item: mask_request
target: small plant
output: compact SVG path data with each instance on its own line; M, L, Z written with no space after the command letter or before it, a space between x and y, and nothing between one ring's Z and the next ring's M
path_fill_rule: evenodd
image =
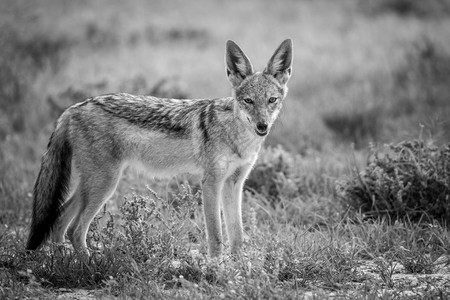
M418 273L428 274L432 274L433 272L433 264L430 258L429 258L425 255L422 253L418 252L416 253L412 252L412 253L404 258L403 265L405 268L407 272L415 274Z
M394 287L394 282L392 278L393 275L395 270L396 264L396 263L391 261L387 262L382 258L378 258L374 260L377 267L377 272L382 280L386 285L389 289Z
M163 199L150 189L150 195L139 195L135 194L119 208L120 214L114 215L110 214L105 227L99 229L99 221L103 216L98 217L90 232L94 242L93 246L100 250L105 249L117 248L131 256L137 262L155 262L174 258L181 254L178 246L181 250L190 239L201 240L195 236L200 233L192 227L190 219L196 210L199 202L200 193L192 194L190 187L182 186L182 191L169 200Z
M354 169L352 177L345 181L339 182L337 186L339 191L345 202L355 209L371 217L389 216L391 220L407 218L413 221L417 221L427 216L448 223L450 219L450 145L441 148L431 145L427 145L420 140L402 142L396 145L387 145L387 153L380 153L372 149L372 154L364 171L360 172Z

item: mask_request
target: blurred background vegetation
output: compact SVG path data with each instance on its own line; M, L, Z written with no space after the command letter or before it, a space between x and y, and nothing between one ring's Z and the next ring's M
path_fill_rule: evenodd
M131 2L103 0L25 1L0 1L0 197L3 210L0 223L23 218L22 212L29 212L33 184L39 168L40 160L56 119L63 109L92 95L115 92L125 92L183 98L214 98L230 95L230 88L224 72L224 47L226 39L233 39L244 49L257 69L261 70L278 44L287 37L293 38L295 51L293 76L289 83L290 91L276 126L268 138L266 145L280 147L266 150L247 185L248 189L278 198L283 192L287 198L317 195L331 200L335 196L334 180L349 171L349 161L363 162L366 157L369 143L376 145L420 137L441 144L450 140L450 125L450 1L391 0L369 1L358 0L280 1L227 1L213 0L189 1L139 0ZM130 186L143 186L147 181L138 175L128 172L119 191L120 196L129 191ZM296 173L294 181L285 180Z
M0 299L51 298L51 287L102 289L105 295L151 299L173 298L274 299L297 299L305 296L304 291L319 290L317 299L324 299L331 292L343 292L343 299L411 299L410 294L400 295L406 285L393 279L394 269L400 264L407 274L449 273L450 235L448 229L450 218L450 0L282 0L227 0L139 0L129 1L107 0L1 0L0 5ZM70 248L54 245L30 254L23 250L31 214L32 190L48 140L58 116L65 108L90 96L106 93L125 92L179 98L216 98L230 95L230 86L225 76L224 59L225 41L235 40L249 56L257 70L261 70L279 43L289 36L294 42L294 67L283 109L245 186L243 208L244 228L246 236L244 258L218 266L205 259L206 243L197 183L184 176L169 181L155 180L132 171L126 171L113 200L106 206L116 208L110 216L104 212L91 227L88 239L94 254L88 264L82 264ZM448 298L448 286L435 278L426 281L425 292L413 299ZM371 260L378 277L359 271L367 269L367 260ZM416 278L407 289L415 292L419 289ZM191 182L192 189L180 183ZM147 190L147 185L160 195Z

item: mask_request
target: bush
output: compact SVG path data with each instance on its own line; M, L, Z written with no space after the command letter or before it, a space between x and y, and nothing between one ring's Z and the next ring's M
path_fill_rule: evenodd
M331 169L327 162L312 152L303 156L292 154L284 149L281 145L274 147L268 147L262 149L258 159L248 177L245 183L244 189L261 195L271 203L276 203L282 200L291 201L299 196L306 198L316 196L332 197L335 194L333 177L341 171L336 169Z
M117 36L112 28L107 28L109 29L99 27L96 23L88 23L85 32L85 40L92 48L97 49L102 49L111 48L115 46L119 43Z
M368 141L377 139L380 134L381 124L383 113L380 107L379 106L362 109L352 109L340 112L336 112L328 114L323 117L324 124L339 138L345 141L354 143L355 148L359 149L367 145Z
M122 82L119 87L119 91L135 94L140 94L163 98L167 98L184 99L189 98L189 94L185 85L178 77L164 77L158 80L153 86L149 86L145 76L139 75Z
M24 115L22 111L22 107L20 105L25 93L25 86L24 81L16 72L11 64L5 62L7 61L0 58L0 137L0 141L4 140L7 134L11 132L19 132L23 130Z
M0 141L4 140L9 133L25 131L28 122L27 115L30 103L27 101L35 101L30 88L38 73L46 69L57 72L63 64L65 56L63 55L67 47L70 45L68 40L62 37L55 37L53 38L37 34L27 38L23 37L15 31L6 26L0 33Z
M105 227L98 231L99 219L91 226L90 233L93 241L92 248L105 249L115 248L128 254L137 262L150 262L159 263L165 259L171 259L181 254L182 250L191 239L200 240L198 235L202 233L191 226L191 218L197 209L200 197L199 193L193 194L189 186L182 186L182 191L175 195L169 200L161 198L154 192L150 190L151 195L134 195L121 206L119 215L110 215Z
M264 149L261 155L247 179L245 183L245 188L263 195L265 197L271 202L278 202L283 197L291 198L298 194L298 188L294 181L294 157L280 146L273 148Z
M389 216L392 220L408 218L413 221L418 221L425 217L433 218L443 222L450 223L450 144L441 148L431 145L427 145L420 140L402 142L396 145L387 145L388 153L380 153L372 149L372 154L363 172L353 171L352 177L345 181L338 182L337 188L344 201L352 208L358 210L370 217L376 217Z
M391 109L394 118L401 114L411 114L417 112L421 112L426 115L434 111L449 107L448 102L448 95L450 91L448 83L450 76L450 55L441 47L427 38L423 38L409 49L406 55L404 64L394 72L393 76L394 80L394 95L398 100Z
M387 13L393 13L402 16L413 16L421 18L427 18L442 17L450 14L450 1L446 0L429 0L425 1L421 0L384 0L370 1L360 0L360 7L362 11L369 15L377 15Z
M211 39L209 32L205 29L201 28L191 28L187 27L179 28L161 28L157 26L151 25L146 28L144 35L148 42L153 45L163 43L190 43L195 45L199 48L205 48L208 44Z

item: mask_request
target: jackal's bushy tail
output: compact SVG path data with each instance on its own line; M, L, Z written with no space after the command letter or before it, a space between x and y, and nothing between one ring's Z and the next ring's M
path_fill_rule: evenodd
M32 220L28 242L26 248L28 250L35 250L48 238L57 220L61 213L61 207L68 192L71 172L72 147L67 136L66 124L62 121L54 131L50 139L47 150L42 159L42 163L40 171L35 184L33 194L34 198Z

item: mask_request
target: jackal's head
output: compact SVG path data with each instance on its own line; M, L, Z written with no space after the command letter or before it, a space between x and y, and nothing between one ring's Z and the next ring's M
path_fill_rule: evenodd
M250 61L237 44L230 40L226 43L226 69L228 78L231 83L232 87L233 96L236 100L235 107L235 112L253 132L260 136L264 136L268 133L280 110L282 105L282 101L286 96L288 89L286 85L291 75L292 69L292 41L288 39L283 41L272 56L263 72L255 72Z

